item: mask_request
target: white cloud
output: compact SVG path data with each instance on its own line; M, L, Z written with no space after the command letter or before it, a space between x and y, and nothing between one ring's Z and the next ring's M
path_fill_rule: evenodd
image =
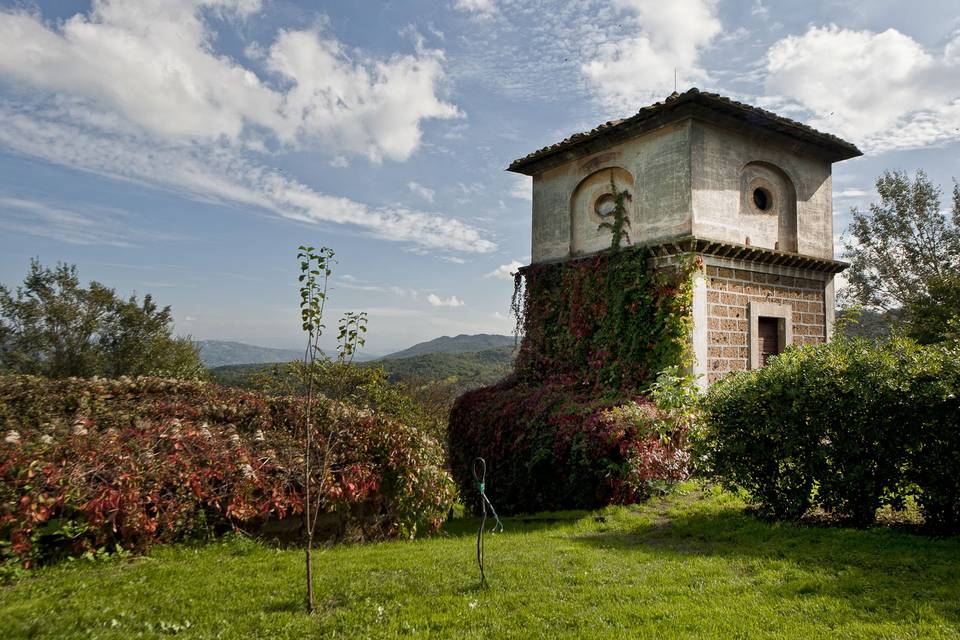
M352 225L375 237L412 243L424 249L484 253L496 247L477 228L455 219L403 207L373 207L342 197L321 193L264 164L275 151L319 147L332 154L331 166L347 166L347 156L362 155L373 161L406 159L420 145L422 119L459 117L459 110L437 97L444 80L443 52L428 50L418 41L415 53L379 60L361 53L350 54L320 27L305 31L282 31L269 47L248 46L246 50L273 74L265 80L235 60L214 51L216 35L206 21L212 16L243 20L260 9L258 0L171 0L161 3L126 0L95 0L90 11L56 24L45 24L38 15L0 8L0 79L32 89L29 102L0 101L0 145L11 151L90 172L167 189L199 199L262 208L301 222Z
M332 223L350 225L378 238L414 243L422 248L482 253L490 252L497 246L485 238L479 229L458 220L431 213L399 207L371 207L347 198L321 193L273 169L250 161L230 148L202 145L163 145L154 140L89 130L70 124L62 111L28 112L0 101L0 145L14 151L63 165L103 175L172 190L202 200L263 208L289 219L307 223Z
M336 283L336 287L370 293L388 293L403 299L415 301L425 300L430 306L438 308L445 307L456 308L465 306L465 302L460 298L454 295L446 297L440 296L435 293L393 285L378 284L363 280L348 274L339 278ZM420 313L414 309L405 309L404 314L415 314Z
M6 44L0 51L0 71L4 76L40 88L86 99L161 135L237 139L246 124L276 128L281 97L243 67L210 51L210 37L202 18L200 9L216 9L242 17L258 9L257 4L210 0L194 4L179 0L159 4L119 0L96 2L88 15L76 14L55 29L43 23L37 15L0 10L0 40Z
M514 182L509 193L511 197L518 199L532 201L532 179L525 175L513 175Z
M133 223L135 216L126 211L89 204L80 205L14 197L0 197L0 228L11 232L43 237L70 244L131 248L158 241L188 241L187 237L182 235L137 229Z
M236 144L258 149L270 143L292 148L319 147L335 154L363 155L378 163L381 159L405 160L419 147L423 119L460 117L458 109L437 95L445 80L442 52L417 46L416 53L378 60L368 56L351 57L342 44L319 27L303 31L282 30L269 48L247 46L248 51L258 52L271 75L261 79L253 70L214 50L215 36L206 21L210 12L243 20L261 8L256 0L167 0L161 3L132 0L95 0L88 14L77 14L58 25L45 24L38 15L0 9L0 77L82 102L114 126L133 125L161 138Z
M372 283L355 277L349 274L345 274L339 278L336 286L343 288L373 293L389 293L402 298L419 299L420 295L419 291L394 285L381 285Z
M580 62L588 57L608 32L613 32L615 25L609 0L578 0L574 2L558 2L554 0L499 0L497 19L477 21L470 28L458 34L458 54L450 58L449 64L458 84L465 81L478 83L487 91L536 104L556 100L559 95L580 102L585 96L585 87L579 72Z
M468 184L462 182L458 182L457 184L459 188L464 195L475 195L481 193L483 190L483 184L476 182Z
M429 203L433 203L435 195L435 190L426 187L414 181L410 181L407 186L410 192L418 196Z
M524 263L518 260L514 260L507 264L501 265L494 270L484 275L485 278L495 278L510 281L514 281L514 275L520 268L524 266Z
M848 188L835 193L834 192L834 197L842 199L862 198L870 194L865 190L857 188Z
M892 28L880 33L850 30L831 25L827 27L812 27L803 35L787 37L774 44L767 53L766 91L809 112L811 125L849 138L871 151L919 147L960 139L960 53L960 31L940 54L928 52L916 41Z
M493 0L455 0L454 8L459 11L471 14L476 17L481 18L487 18L496 13L497 8Z
M722 31L714 0L673 0L669 2L654 0L613 0L614 7L625 15L622 21L623 30L618 29L599 44L591 60L581 66L581 72L596 96L606 107L623 112L632 112L653 99L663 98L673 90L675 68L680 86L706 80L709 76L699 63L700 52Z
M323 144L334 143L334 147L345 152L367 155L373 161L384 159L406 160L421 143L420 121L431 118L448 119L462 116L456 107L439 99L437 95L438 86L444 81L443 53L418 46L416 55L395 55L388 60L365 64L353 61L339 42L318 31L283 31L269 50L268 68L294 84L286 93L280 110L286 123L294 128L288 135L300 134Z
M469 127L467 123L460 122L460 123L451 125L443 136L445 139L452 140L459 140L465 138L464 133Z
M427 296L427 300L429 304L435 307L460 307L465 306L465 302L455 296L451 296L447 298L443 298L432 293Z
M386 287L368 283L349 274L341 276L335 287L374 293L385 293L390 290Z

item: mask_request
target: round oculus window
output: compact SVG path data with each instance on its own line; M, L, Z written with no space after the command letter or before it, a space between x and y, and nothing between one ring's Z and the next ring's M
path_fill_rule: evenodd
M766 188L758 187L753 190L752 196L753 204L761 211L767 211L773 206L773 198L771 193Z
M606 217L612 214L616 208L616 201L613 195L608 193L601 196L596 200L594 207L595 213L601 217Z

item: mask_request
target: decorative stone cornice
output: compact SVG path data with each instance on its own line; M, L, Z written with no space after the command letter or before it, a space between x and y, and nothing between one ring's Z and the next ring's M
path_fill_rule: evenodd
M739 244L705 239L692 236L687 236L674 240L646 245L635 245L620 250L629 251L649 250L653 257L661 258L693 253L762 264L808 270L834 274L844 271L850 264L842 261ZM532 266L565 262L575 262L589 259L595 256L610 251L606 251L541 262L522 267L518 271L522 274L529 270Z
M685 253L693 253L716 256L733 260L740 260L763 264L796 268L832 273L840 273L850 265L846 262L796 253L786 252L741 244L717 241L689 236L678 240L652 245L648 247L653 255L660 257Z

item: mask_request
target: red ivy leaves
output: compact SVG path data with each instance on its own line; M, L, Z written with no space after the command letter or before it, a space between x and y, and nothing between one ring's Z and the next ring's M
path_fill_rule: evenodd
M684 363L690 320L692 271L700 265L682 260L674 271L653 271L648 264L649 255L644 250L625 250L556 263L531 265L516 280L515 300L522 295L522 340L514 375L502 383L465 394L456 403L450 416L449 439L451 467L465 496L472 505L478 499L469 467L474 456L484 456L492 479L487 490L503 512L590 507L641 499L653 481L676 479L686 473L686 455L682 446L685 434L678 431L674 441L662 442L621 419L610 419L604 409L637 400L660 370Z
M470 473L471 460L478 454L486 459L489 479L487 491L499 511L510 513L576 508L594 508L608 504L636 502L648 496L654 482L682 480L687 474L686 429L677 427L666 441L643 425L662 415L642 397L597 401L591 391L576 390L567 383L548 382L533 385L513 382L470 392L459 398L451 413L451 466L468 504L477 504L478 497ZM611 408L635 402L646 406L647 421L637 420L623 413L611 412Z

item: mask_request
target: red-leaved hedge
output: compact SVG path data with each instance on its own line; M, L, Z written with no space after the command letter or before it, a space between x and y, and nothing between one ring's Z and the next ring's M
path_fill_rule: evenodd
M303 457L300 435L303 398L275 397L219 387L209 383L148 378L109 380L49 380L27 376L0 376L0 556L15 556L27 565L102 547L144 550L153 544L183 539L205 532L238 528L257 529L264 521L297 517L302 513ZM376 538L406 536L438 529L455 498L454 484L445 470L442 448L435 440L404 424L320 397L314 408L315 437L322 446L324 437L336 432L332 466L322 498L334 526L326 533L343 538Z
M661 429L670 420L646 398L598 402L587 392L571 392L571 385L552 383L524 384L511 380L492 387L471 391L460 398L451 413L457 421L456 446L451 446L451 467L468 504L480 503L470 468L474 455L484 456L488 475L486 491L498 510L506 513L531 512L572 508L594 508L612 503L625 504L644 500L658 483L681 480L687 476L686 427ZM479 406L486 410L481 416L469 420L465 413Z

